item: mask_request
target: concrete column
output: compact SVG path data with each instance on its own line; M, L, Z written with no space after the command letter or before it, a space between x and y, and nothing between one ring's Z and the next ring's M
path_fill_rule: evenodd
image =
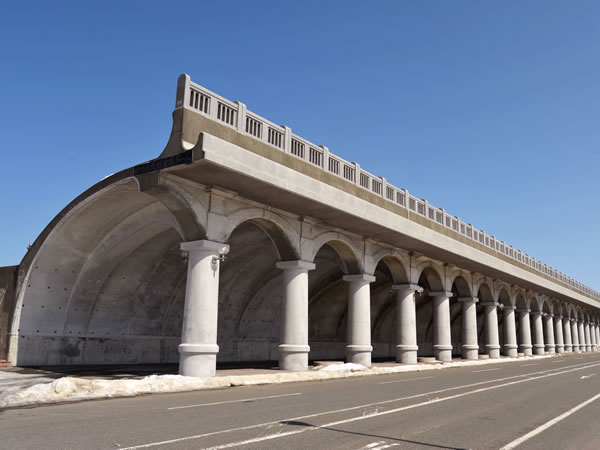
M452 361L451 328L450 316L449 299L452 295L452 292L446 291L429 292L429 294L433 299L433 325L434 329L433 336L433 354L436 359L442 361Z
M217 336L218 298L220 256L229 252L229 246L221 243L205 240L181 243L181 250L188 253L188 261L187 280L183 318L181 343L178 348L180 354L179 367L179 373L184 376L201 377L210 377L216 374L216 356L218 352Z
M503 312L504 336L503 355L510 357L517 357L517 348L518 350L517 341L515 319L515 312L516 306L509 305L504 307Z
M418 348L417 341L416 316L415 297L415 291L423 291L419 285L406 284L392 286L392 290L396 291L396 307L397 319L396 342L396 362L407 364L417 364L417 352Z
M577 321L578 327L579 347L579 348L581 352L585 352L586 350L585 332L583 322L583 320L579 320Z
M579 341L579 337L577 320L575 319L571 319L572 342L573 353L574 352L578 353L580 352Z
M478 298L474 297L462 297L457 300L462 303L462 334L461 355L462 359L475 360L479 359L479 347L478 343L476 303L478 302Z
M370 288L369 284L375 281L375 277L370 275L363 274L343 276L343 280L349 282L349 290L347 344L346 348L347 356L347 361L369 367L371 366L371 355L372 351L371 340Z
M554 316L554 332L555 336L556 352L560 354L564 352L564 337L562 323L563 325L562 316Z
M499 306L499 302L482 302L481 305L484 306L485 326L485 334L486 338L485 345L486 352L489 356L490 359L499 359L500 353L497 308Z
M531 337L530 316L529 318L530 309L525 309L518 309L519 315L520 333L520 343L519 348L520 352L527 356L532 356L532 342Z
M592 343L591 339L589 322L586 321L584 324L584 331L586 339L586 351L588 352L592 351Z
M310 349L308 342L308 271L315 269L315 264L300 260L278 261L275 266L283 272L283 279L282 283L283 291L281 308L280 343L278 347L279 355L279 366L280 370L303 371L308 369L308 357Z
M555 352L554 333L553 318L553 314L543 314L543 318L545 333L545 349L547 353L554 354Z
M598 349L595 330L595 326L594 322L589 324L591 343L591 351L596 352Z
M594 323L594 330L596 343L597 351L600 350L600 339L599 326L597 322L595 325Z
M539 355L544 355L545 349L543 331L542 316L540 312L533 312L531 313L533 325L533 340L534 354Z
M568 318L563 317L562 320L564 333L565 351L566 352L572 352L572 345L571 330L570 319Z

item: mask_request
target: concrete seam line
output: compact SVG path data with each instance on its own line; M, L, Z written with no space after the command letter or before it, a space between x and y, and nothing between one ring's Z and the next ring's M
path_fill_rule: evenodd
M442 398L435 399L386 411L371 414L337 421L321 425L309 427L284 433L279 433L241 441L206 448L203 450L218 450L250 444L283 437L320 429L325 429L330 427L364 420L417 408L422 406L426 406L478 393L496 389L507 386L521 383L547 377L559 375L565 373L581 370L587 368L577 368L561 372L550 374L542 375L538 377L514 381L500 385L477 389L472 391ZM594 366L600 365L596 363Z
M197 407L218 405L222 404L243 402L250 401L269 399L284 397L294 396L301 395L301 393L292 393L288 394L285 394L269 396L253 398L249 398L236 400L224 401L220 402L208 403L182 406L167 408L167 410L173 410L191 408Z
M574 407L562 414L547 422L521 437L511 442L499 450L509 450L514 448L518 446L524 442L532 438L554 425L568 417L589 404L600 398L600 394L598 394L593 397Z
M231 433L237 431L247 430L281 424L281 422L288 422L295 421L331 414L339 413L368 407L376 405L381 405L393 402L408 400L454 390L460 389L517 378L529 377L518 382L533 380L549 376L557 375L596 366L600 364L595 364L588 366L589 363L581 363L576 365L555 369L551 369L528 374L518 375L474 383L420 394L383 401L330 411L322 412L308 415L273 421L226 430L217 431L196 435L128 447L121 450L129 450L147 448L190 440L194 440L215 435ZM531 375L542 374L559 371L563 371L537 377L531 377ZM495 386L489 389L491 389L512 384L517 382L511 382L511 383ZM478 392L479 391L472 391L466 394ZM569 368L572 370L564 370ZM444 399L451 399L449 397Z

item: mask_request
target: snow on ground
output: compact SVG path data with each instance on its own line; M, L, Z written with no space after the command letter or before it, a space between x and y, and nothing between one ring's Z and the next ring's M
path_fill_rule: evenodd
M265 374L221 376L209 378L197 378L174 375L153 375L140 379L122 379L112 380L71 377L63 377L48 383L39 383L16 391L10 389L0 393L0 408L35 405L103 398L127 397L155 393L177 392L221 388L237 386L320 380L421 371L438 370L455 367L475 366L553 357L549 355L544 356L467 361L460 361L428 364L375 366L368 368L358 364L348 363L332 364L301 372L276 372ZM2 381L2 371L0 371L0 385Z

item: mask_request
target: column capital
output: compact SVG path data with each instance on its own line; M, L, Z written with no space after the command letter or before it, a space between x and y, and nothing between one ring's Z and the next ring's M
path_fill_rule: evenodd
M562 320L563 318L563 316L561 315L559 316L554 316L554 318L558 320Z
M527 308L517 308L517 312L525 312L530 313L531 311L531 309Z
M375 281L376 277L372 275L364 274L355 274L351 275L344 275L343 277L343 281L351 282L356 281L362 281L370 283Z
M537 316L541 317L542 315L542 313L537 311L532 312L530 313L535 317L539 317Z
M276 262L276 268L283 270L306 270L308 271L316 269L316 264L301 260L290 260L288 261L282 261Z
M427 294L432 297L448 297L448 298L453 296L453 293L450 291L431 291Z
M230 249L230 246L226 244L218 242L206 240L199 240L195 241L181 242L180 249L185 252L199 252L214 253L215 255L219 254L223 255L228 253Z
M459 302L470 302L475 303L479 302L479 298L477 297L458 297L457 300Z
M423 289L421 286L414 284L394 284L396 285L392 285L392 290L397 291L421 291L421 293Z
M497 307L500 306L500 303L495 301L488 301L486 302L480 302L480 305L485 306L493 306Z
M504 305L503 309L506 310L517 310L517 307L514 305Z

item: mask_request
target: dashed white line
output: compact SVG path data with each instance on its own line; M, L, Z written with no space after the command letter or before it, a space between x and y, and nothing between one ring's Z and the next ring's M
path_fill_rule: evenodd
M419 380L435 378L432 376L425 376L427 377L410 378L408 379L398 380L383 382L377 383L380 384L386 384L397 383L407 381Z
M198 407L218 405L232 403L238 403L251 401L268 399L284 397L301 395L301 393L293 393L287 394L268 396L255 398L250 398L234 400L218 402L190 405L167 408L168 410L172 410Z
M500 368L492 368L490 369L485 369L472 371L472 373L485 372L489 371L493 371L500 370Z
M509 450L514 448L518 446L524 442L534 437L547 429L571 415L587 405L591 403L600 398L600 394L598 394L593 397L562 414L549 421L544 424L521 437L511 442L505 446L500 449L503 450Z

